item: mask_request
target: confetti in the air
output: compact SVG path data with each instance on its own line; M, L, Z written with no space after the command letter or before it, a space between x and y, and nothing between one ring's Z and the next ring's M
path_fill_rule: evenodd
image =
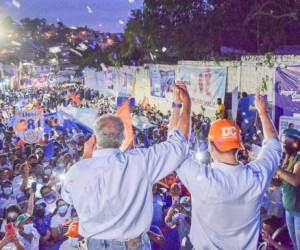
M152 59L154 61L155 58L153 54L150 52L151 61Z
M88 48L83 42L79 44L76 48L77 49L83 51L87 50Z
M136 1L134 0L128 0L129 3L134 3Z
M164 54L167 50L167 48L165 47L164 48L163 46L162 51Z
M105 64L103 63L100 64L100 65L102 69L104 72L107 71L107 68Z
M21 46L21 43L20 43L16 41L11 41L12 44L17 46Z
M59 53L61 52L61 48L57 46L53 47L48 48L49 52L54 54Z
M69 26L70 29L77 30L77 27L75 26Z
M119 24L123 25L124 23L124 21L120 20L119 19Z
M14 7L19 8L21 7L21 4L16 0L12 0L12 3Z
M86 6L89 13L92 13L92 9L88 6Z
M70 51L82 57L82 54L76 50L74 49L70 49Z

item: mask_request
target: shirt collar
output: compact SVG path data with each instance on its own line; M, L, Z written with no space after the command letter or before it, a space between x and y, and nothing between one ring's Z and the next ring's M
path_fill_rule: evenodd
M116 154L121 152L119 148L107 148L105 149L99 149L94 151L93 153L93 157L97 157L106 155L111 154Z

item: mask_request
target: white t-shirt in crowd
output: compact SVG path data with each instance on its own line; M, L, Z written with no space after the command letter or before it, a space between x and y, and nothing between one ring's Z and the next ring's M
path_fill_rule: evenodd
M23 192L22 193L21 188L23 181L23 177L20 175L19 175L15 177L14 178L12 182L12 186L15 194L22 194Z
M39 244L40 236L38 232L34 227L32 233L33 234L33 238L31 242L30 242L26 240L20 235L18 236L23 244L25 248L25 250L39 250Z
M71 215L71 208L69 207L66 214L63 217L58 214L54 215L51 220L51 224L50 227L52 228L56 228L65 223L66 222L68 222L72 220Z

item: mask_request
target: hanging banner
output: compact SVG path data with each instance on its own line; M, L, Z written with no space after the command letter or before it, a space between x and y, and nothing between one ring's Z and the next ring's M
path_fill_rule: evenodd
M300 113L300 66L299 65L295 66L291 66L284 68L277 68L275 74L275 123L277 127L279 124L279 120L281 116L293 116L298 113Z
M197 104L203 105L204 107L211 108L215 109L217 102L217 98L221 98L224 102L226 82L227 72L226 68L219 68L213 67L209 68L205 68L189 66L179 66L178 73L179 74L178 79L181 81L185 81L191 97L192 101Z
M42 137L43 135L42 131L43 123L43 110L39 109L37 110L22 110L16 111L15 122L14 130L17 136L22 140L29 144L37 143Z
M232 115L232 119L235 121L237 117L238 110L239 96L238 87L236 87L232 92L232 97L231 95L232 101L231 99L232 112L231 110Z
M116 89L116 87L118 83L119 78L118 71L114 68L108 68L107 70L103 71L103 80L104 88L103 88L106 94L108 94L115 95Z
M97 75L98 72L94 69L90 68L86 68L83 70L84 80L84 86L87 88L91 89L98 90L100 86L100 83L98 82Z
M134 94L135 77L133 72L128 69L121 69L119 76L118 89L118 95L125 96L133 96Z
M283 130L288 128L291 127L296 129L300 131L300 118L298 117L282 116L280 117L279 126L279 133L282 133Z
M175 82L175 71L165 71L157 69L150 69L150 78L151 92L151 96L161 97L163 98L170 97L172 93L172 88Z

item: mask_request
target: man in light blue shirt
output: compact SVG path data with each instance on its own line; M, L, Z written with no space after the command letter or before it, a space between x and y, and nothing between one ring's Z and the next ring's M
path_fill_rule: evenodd
M237 150L242 147L240 137L240 130L234 122L225 119L214 122L210 128L209 137L209 147L213 163L209 166L202 165L194 160L190 157L185 161L177 172L181 180L191 193L192 199L192 222L190 236L191 241L196 250L207 250L218 249L227 250L256 249L260 230L260 210L264 192L269 185L273 175L280 163L281 152L281 148L276 131L268 114L268 108L261 95L257 95L256 100L256 104L263 128L265 139L261 150L256 160L246 165L240 164L237 160Z
M147 149L134 149L123 152L119 150L124 137L124 125L118 117L112 115L102 116L95 121L95 135L85 144L84 159L72 166L66 176L62 190L62 196L64 200L75 207L80 219L80 234L87 239L89 250L113 249L140 249L147 250L151 248L146 234L150 227L153 209L152 185L176 169L185 159L188 153L188 144L190 113L190 99L185 87L176 86L174 92L173 115L181 115L181 119L177 128L167 141L153 146Z

